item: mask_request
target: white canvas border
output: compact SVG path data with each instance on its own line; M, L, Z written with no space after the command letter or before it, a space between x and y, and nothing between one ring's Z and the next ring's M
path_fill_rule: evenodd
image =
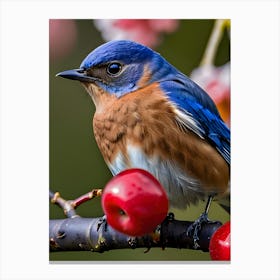
M51 1L20 1L8 0L1 2L1 160L1 244L0 248L1 264L1 279L112 279L202 279L279 279L279 132L279 1L199 1ZM232 90L231 95L232 109L232 264L175 263L169 264L55 264L49 264L48 259L48 175L48 105L48 18L139 18L230 18L232 22L231 40L232 44ZM33 210L34 205L39 210L35 217Z

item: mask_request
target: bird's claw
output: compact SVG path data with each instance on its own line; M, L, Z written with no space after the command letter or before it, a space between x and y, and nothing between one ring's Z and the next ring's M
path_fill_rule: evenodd
M193 247L194 249L198 249L200 247L199 242L199 235L203 224L211 222L208 218L208 217L207 213L202 213L199 218L192 223L188 228L186 234L187 232L187 236L193 239Z

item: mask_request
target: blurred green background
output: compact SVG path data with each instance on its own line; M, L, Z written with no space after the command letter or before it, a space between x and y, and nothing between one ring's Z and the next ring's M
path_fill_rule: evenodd
M67 199L73 199L89 191L93 188L103 188L112 176L104 162L96 144L92 130L92 120L95 109L90 98L79 82L63 79L55 76L58 72L69 69L77 68L88 53L101 44L105 42L102 38L100 33L95 27L92 20L64 20L64 23L71 22L73 29L68 32L66 27L59 33L54 34L53 27L57 20L50 20L50 59L49 70L50 106L49 110L50 124L49 130L50 144L50 164L49 168L50 190L59 191L62 196ZM154 49L159 52L171 63L188 76L194 68L198 67L214 24L214 20L180 20L178 28L175 32L163 35L161 43ZM89 252L60 252L50 253L50 260L99 261L129 261L138 260L149 261L210 260L209 253L191 250L166 248L165 250L152 248L148 253L144 254L144 249L113 250L102 254ZM77 211L82 217L97 217L103 215L100 199L97 198L80 206ZM230 42L227 34L225 33L219 47L215 63L217 65L222 65L230 60ZM195 220L203 211L205 204L201 203L197 206L192 206L184 211L174 210L175 218L185 220ZM210 219L219 220L224 223L229 220L229 215L217 204L213 203L209 213ZM55 205L50 205L50 219L65 218L62 210ZM66 40L66 45L60 54L57 50L62 44L59 40ZM71 32L75 35L72 39L67 39Z

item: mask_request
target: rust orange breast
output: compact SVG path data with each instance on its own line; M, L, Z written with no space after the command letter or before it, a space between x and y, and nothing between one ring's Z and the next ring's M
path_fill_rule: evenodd
M103 103L101 97L102 110L97 110L93 120L94 132L97 143L107 164L113 162L119 153L122 153L127 168L131 167L127 150L127 145L133 145L141 148L147 157L156 155L163 160L167 160L177 165L190 176L200 181L205 191L211 191L220 193L225 192L228 187L229 177L229 168L227 164L217 151L210 145L191 131L181 130L176 121L174 108L160 90L158 83L155 83L137 91L128 94L118 99L116 97L104 96Z

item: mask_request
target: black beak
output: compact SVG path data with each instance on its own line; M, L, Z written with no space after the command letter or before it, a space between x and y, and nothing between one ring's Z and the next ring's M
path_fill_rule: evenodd
M97 79L93 77L87 75L86 70L84 69L75 69L71 70L68 70L61 72L55 75L68 79L77 80L81 82L95 82Z

